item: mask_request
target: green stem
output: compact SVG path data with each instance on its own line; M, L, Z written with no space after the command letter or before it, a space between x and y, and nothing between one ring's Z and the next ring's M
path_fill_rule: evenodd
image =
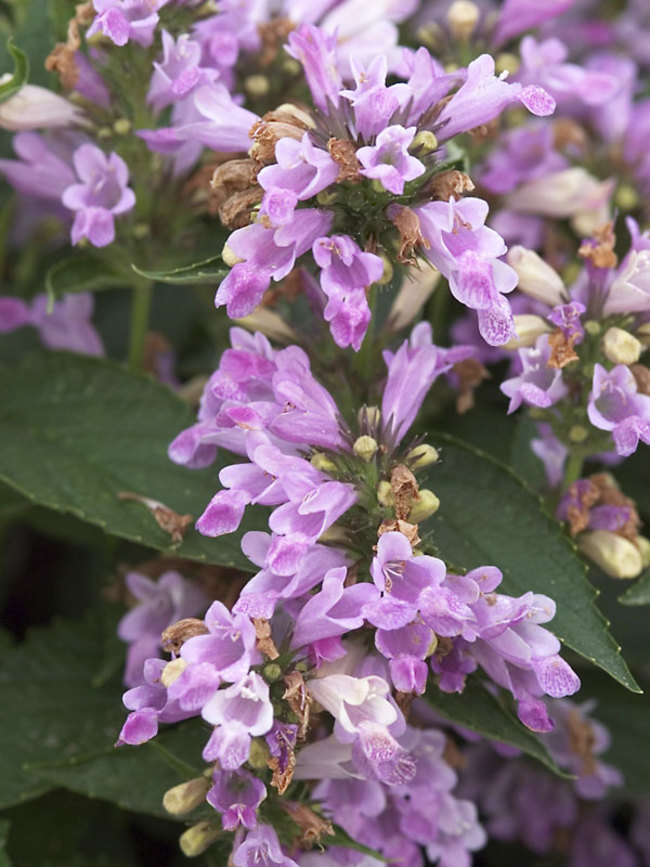
M131 315L131 325L128 361L131 368L135 370L142 368L146 335L148 328L153 292L153 285L151 281L144 280L134 285L133 292Z
M368 302L372 315L363 341L359 351L356 355L353 364L354 370L360 378L364 388L360 398L367 392L368 383L372 380L373 372L373 361L375 357L375 313L377 290L376 286L372 285L368 294Z
M580 451L574 450L569 452L565 468L564 481L564 488L566 489L574 482L581 478L583 468L584 458Z

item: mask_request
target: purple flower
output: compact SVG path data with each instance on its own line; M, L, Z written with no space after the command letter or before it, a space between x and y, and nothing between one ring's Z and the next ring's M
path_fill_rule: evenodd
M116 45L123 46L132 39L145 49L153 43L154 32L159 20L158 11L169 0L93 0L94 8L97 14L86 34L87 39L100 31Z
M350 101L354 109L356 131L366 140L381 133L386 127L391 117L400 105L400 101L409 98L408 88L403 84L386 87L385 82L387 71L387 58L380 54L373 59L366 70L353 57L351 64L357 86L355 90L342 90L340 94ZM363 162L359 150L356 155ZM385 140L386 145L390 145L390 140ZM400 144L393 139L398 148Z
M305 132L300 141L287 137L279 140L275 148L276 164L264 167L259 173L258 181L265 191L275 187L293 192L299 200L307 200L326 188L336 180L339 172L339 166L326 151L314 146L310 140L309 133Z
M275 830L269 825L259 825L256 829L248 834L243 842L239 843L232 855L232 861L235 867L272 867L276 865L280 867L300 867L294 860L285 855L282 849Z
M574 4L576 0L555 0L547 4L541 4L534 0L505 0L499 11L498 22L491 41L493 46L497 47L524 32L550 19L560 15Z
M194 716L194 711L184 711L175 700L169 698L166 690L161 681L162 674L166 664L163 659L150 659L145 662L143 670L144 683L127 691L123 697L124 706L131 711L121 730L116 746L120 746L124 744L137 745L152 739L157 734L159 722L176 722Z
M228 831L235 831L239 826L252 830L257 826L257 809L267 795L264 783L258 778L246 770L238 770L231 772L220 770L215 770L213 777L214 784L208 792L206 799L211 806L222 814L221 819L223 828Z
M174 102L186 96L198 86L211 83L218 77L215 70L200 67L201 55L201 46L186 34L180 35L176 41L167 31L162 30L163 57L161 62L154 62L154 70L147 98L157 113Z
M256 648L255 628L250 619L241 614L232 614L220 601L214 601L205 615L205 623L209 631L208 635L197 635L185 641L180 651L181 657L190 665L210 664L219 675L220 679L226 682L235 682L246 676L251 666L260 661L260 655Z
M408 148L411 144L415 135L416 127L405 128L396 124L382 130L377 137L375 145L361 148L357 151L357 158L364 167L360 173L366 177L379 180L385 189L397 195L403 194L405 183L418 177L424 173L425 167L419 160L408 153Z
M43 136L33 132L23 132L13 136L12 145L19 160L0 159L0 170L14 189L28 195L59 202L65 189L75 183L76 178L70 164L57 151L62 148L53 149L52 144Z
M562 373L560 369L547 366L551 351L548 343L548 334L543 334L538 339L534 347L521 349L518 351L522 366L522 373L505 381L500 385L500 390L510 398L508 413L515 412L524 401L529 405L545 408L549 407L563 398L567 393L567 387L562 378Z
M102 339L91 322L94 306L94 300L91 292L66 294L49 309L49 300L45 294L39 294L32 300L31 317L31 324L37 328L42 343L50 349L71 351L86 355L101 356L105 354Z
M593 425L602 430L611 431L617 453L622 456L628 456L636 451L639 440L650 445L650 396L639 394L636 380L629 368L621 364L617 365L609 373L601 364L595 364L593 382L588 407L588 416Z
M128 186L129 174L127 165L116 153L112 153L107 157L96 145L84 144L76 150L73 157L76 173L82 183L69 186L64 191L62 197L63 205L76 212L71 232L72 243L76 244L86 236L94 246L101 247L111 244L115 237L114 216L122 214L132 209L135 204L135 195Z
M289 35L287 52L301 63L315 104L320 110L326 112L328 108L328 103L337 108L342 82L336 63L336 36L326 34L319 28L309 25L302 25Z

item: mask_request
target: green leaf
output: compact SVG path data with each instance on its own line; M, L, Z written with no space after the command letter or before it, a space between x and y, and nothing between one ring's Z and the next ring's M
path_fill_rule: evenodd
M5 102L13 96L27 83L29 75L29 60L26 53L13 43L13 39L9 38L6 44L6 48L13 60L14 66L13 76L3 84L0 85L0 103Z
M101 631L92 624L58 622L51 627L34 631L26 642L4 654L0 671L0 688L3 698L3 709L0 719L1 766L0 785L0 809L35 797L51 788L53 784L28 772L24 766L34 763L65 759L70 761L105 750L115 739L124 718L124 712L120 705L120 685L93 687L93 678L100 661L102 642Z
M180 285L193 285L219 282L227 275L228 271L224 266L221 256L216 256L194 264L167 271L156 271L142 270L135 265L131 266L136 273L155 282L170 283Z
M488 739L506 743L519 749L539 761L556 774L566 776L557 766L546 747L538 737L522 725L511 712L500 700L485 689L483 685L470 677L462 694L441 692L437 687L431 686L424 695L425 700L440 716L452 723L479 733Z
M321 839L321 844L327 847L341 847L360 852L373 858L381 862L389 863L389 860L379 852L354 840L341 826L333 823L334 835L324 835Z
M200 754L209 736L209 729L198 719L161 731L155 741L139 746L126 746L115 748L112 740L101 752L47 763L32 763L27 766L30 773L43 782L55 786L59 786L91 798L107 800L124 809L184 822L186 818L170 816L163 808L162 799L165 792L171 787L201 774L205 766ZM121 703L116 695L115 703L119 712Z
M620 596L618 601L623 605L638 606L650 605L650 568L644 572L635 584L628 588L626 592Z
M503 573L502 591L517 596L529 591L547 594L557 603L557 614L548 626L566 645L602 668L629 689L638 692L639 688L620 654L620 648L608 631L608 623L595 605L596 592L586 578L586 569L560 525L544 512L540 499L506 467L484 452L442 434L435 434L431 440L441 448L441 461L431 469L427 485L440 497L441 507L431 524L433 542L443 557L457 567L472 568L482 565L496 565Z
M45 277L45 285L50 304L59 299L66 293L73 293L123 287L128 284L128 280L111 269L105 262L90 254L81 253L75 256L64 259L58 262L49 269Z
M33 501L58 511L68 512L113 534L182 557L250 570L250 565L239 549L240 533L209 540L189 526L181 543L173 543L169 534L159 527L150 511L141 502L120 500L120 493L136 494L162 503L181 515L188 514L197 519L219 487L218 470L234 458L227 454L208 470L196 471L175 465L167 457L167 447L176 435L195 421L194 413L169 389L149 377L129 371L110 361L65 353L37 353L13 369L0 369L0 390L4 396L0 409L0 479ZM262 511L255 518L255 509L246 518L246 529L262 529Z

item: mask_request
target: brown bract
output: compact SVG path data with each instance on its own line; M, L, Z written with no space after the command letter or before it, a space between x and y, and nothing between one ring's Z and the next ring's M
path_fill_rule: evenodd
M596 485L589 481L587 485L574 483L569 486L568 493L572 500L571 504L567 509L567 519L571 536L574 537L587 528L589 522L590 510L598 501L600 497L599 491Z
M421 541L418 532L418 525L403 520L389 519L382 522L378 528L377 534L380 538L384 533L391 532L399 532L406 536L413 548Z
M296 762L295 753L293 749L289 748L286 764L283 771L280 767L280 759L277 757L271 757L267 764L268 768L272 771L272 776L271 785L275 787L280 795L284 794L292 780Z
M459 393L456 402L456 409L459 414L463 414L473 408L474 404L474 391L481 383L485 379L490 378L490 374L482 363L476 359L472 358L468 358L453 365L453 370L458 379L458 383Z
M196 618L185 618L173 624L165 629L162 634L161 643L163 650L170 653L178 654L183 644L189 639L198 635L208 634L209 630L206 626L204 621Z
M449 201L452 196L457 199L466 192L470 192L475 189L475 185L468 175L458 170L449 170L436 175L432 179L427 186L427 191L433 199L445 201Z
M582 258L590 260L595 267L603 269L616 267L618 259L614 249L616 242L616 238L613 231L613 222L608 222L594 231L593 236L593 240L587 240L580 247L578 253Z
M559 328L548 336L548 341L551 352L546 365L549 367L561 369L580 358L575 351L574 346L575 340L577 335L569 337Z
M254 618L253 622L255 629L257 642L256 646L258 650L270 659L274 660L278 658L279 654L272 638L271 627L269 621L263 618Z
M255 206L259 204L262 200L264 192L261 187L257 186L234 194L216 209L223 224L230 228L235 229L242 228L250 224Z
M582 716L576 708L572 708L569 712L567 719L567 727L569 738L569 751L581 758L583 774L589 776L597 771L597 760L594 753L596 738L593 728Z
M348 181L355 183L359 182L362 178L360 171L361 165L356 156L356 147L353 142L347 139L338 139L332 136L327 143L327 148L329 153L332 158L339 166L339 173L336 179L337 183Z
M415 258L414 251L416 247L429 248L430 244L421 234L419 218L415 212L406 207L396 208L391 219L398 231L400 236L400 247L397 256L399 262L411 264L415 264Z
M75 55L81 44L79 33L79 24L76 17L69 20L67 34L67 41L57 43L45 61L45 70L56 72L60 79L63 88L68 91L74 90L80 77L80 71L75 59Z
M182 515L160 502L139 494L121 491L118 495L118 499L125 501L134 501L142 504L148 509L162 530L170 535L173 543L177 544L181 542L188 527L193 521L193 516L188 514Z
M298 719L298 727L297 740L301 741L305 738L309 724L310 708L313 700L311 695L300 672L295 670L288 673L284 678L286 689L283 696Z
M302 833L297 843L304 849L310 849L315 845L319 845L321 837L325 834L333 836L335 834L334 829L331 823L315 813L312 809L305 804L291 801L282 804L284 808L299 827Z
M404 692L396 691L394 698L395 698L395 702L402 713L406 721L408 721L412 704L416 695L411 692Z
M261 40L261 48L259 56L259 62L262 67L266 67L273 63L285 44L290 33L294 30L296 25L289 18L274 18L267 22L258 25L257 29Z
M250 150L251 157L262 165L270 165L276 162L275 153L276 143L282 138L288 137L300 140L309 126L309 118L299 109L290 105L286 105L265 114L260 121L255 122L249 132L249 136L254 142Z
M417 481L414 475L405 465L399 464L392 470L390 480L391 488L393 493L395 517L398 520L406 521L410 512L414 500L418 499L418 486Z
M630 369L637 383L638 392L644 395L650 396L650 369L644 365L639 363L630 365Z

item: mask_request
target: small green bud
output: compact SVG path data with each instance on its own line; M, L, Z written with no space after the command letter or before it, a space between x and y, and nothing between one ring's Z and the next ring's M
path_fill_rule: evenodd
M263 737L254 737L251 742L248 762L253 768L262 769L266 767L270 757L269 747Z
M412 471L423 469L438 462L439 458L439 453L434 447L426 443L422 443L409 451L406 456L406 460L409 466Z
M254 98L260 98L268 94L270 88L270 84L268 79L265 75L255 74L247 77L244 82L244 89L248 95Z
M132 126L131 122L126 118L119 118L114 122L113 127L116 134L122 136L127 136L131 132Z
M425 520L435 513L439 509L440 501L438 497L431 491L427 489L423 489L418 492L418 497L415 501L410 511L407 519L410 524L417 524Z
M275 662L271 662L264 666L262 671L262 675L267 682L273 682L279 679L282 675L282 669L280 665Z
M454 38L462 42L467 41L473 33L477 25L480 15L480 10L478 6L470 0L454 0L447 12L447 22L451 33Z
M105 126L107 127L102 127L98 129L96 134L98 139L105 139L112 138L114 134L114 130L112 128Z
M391 484L385 480L384 481L380 481L377 487L377 499L380 505L387 507L392 507L394 504L394 497Z
M331 473L336 470L336 464L328 457L322 453L315 453L310 460L311 465L315 467L316 469L324 472Z
M495 71L498 76L507 71L510 75L514 75L519 70L520 64L520 60L514 53L505 52L498 55L495 60Z
M326 207L332 204L338 198L336 190L325 190L318 193L316 197L318 203L322 206Z
M357 438L353 445L353 450L354 454L368 464L373 459L378 449L378 444L374 438L366 435L364 435Z
M344 546L349 544L349 535L347 530L339 525L335 524L330 527L319 537L318 541L322 543L336 544Z
M623 183L617 189L614 198L615 205L626 212L634 209L639 205L639 196L637 190L630 185Z
M381 257L384 266L382 276L376 281L376 285L386 285L390 283L393 278L394 272L393 266L390 260L387 256L382 254Z
M639 340L624 329L616 327L610 327L606 332L602 340L602 349L606 357L615 364L619 364L630 365L635 363L639 360L643 347Z
M592 336L597 336L601 331L601 324L594 320L590 320L584 323L584 328L587 333Z
M187 857L196 857L202 854L217 840L221 833L221 829L218 823L211 821L203 821L194 825L185 831L179 839L179 844L183 854Z
M173 815L183 815L190 812L205 802L206 795L211 786L211 781L203 777L199 777L173 787L166 792L163 797L163 806L166 811Z
M281 69L284 73L288 75L294 76L298 75L302 72L302 68L299 62L292 58L288 58L283 61Z
M373 179L371 182L371 188L377 193L384 194L386 193L386 189L381 182L381 181L377 179Z
M437 149L439 145L437 138L433 132L426 130L422 130L416 134L410 147L409 150L413 152L417 152L421 155L426 155L431 153Z
M133 228L133 236L138 239L144 239L150 237L150 226L145 223L137 223Z
M587 438L589 434L588 430L584 426L580 425L573 425L570 429L568 433L568 437L571 442L576 443L580 443L584 442Z

